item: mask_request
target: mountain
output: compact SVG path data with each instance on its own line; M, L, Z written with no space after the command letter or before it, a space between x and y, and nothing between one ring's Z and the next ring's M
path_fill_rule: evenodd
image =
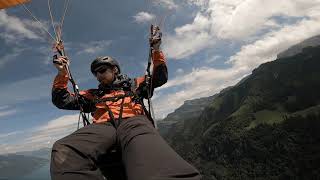
M48 160L46 159L28 156L12 154L7 154L9 155L1 155L0 158L0 179L17 179L25 176L42 167L43 166L48 163Z
M183 105L177 109L172 113L168 114L166 118L160 121L157 121L158 130L161 135L165 136L174 123L180 122L181 125L182 122L187 122L188 120L189 119L193 119L198 117L199 115L198 111L199 112L203 110L215 97L216 96L210 96L212 97L208 97L185 101ZM185 118L186 117L187 117L189 118Z
M17 152L16 155L20 155L29 156L35 157L42 158L50 160L51 152L51 148L43 148L41 149L40 149L32 151L25 151Z
M301 52L292 56L284 57L261 65L252 72L253 73L236 85L221 92L212 99L202 99L206 105L196 112L197 116L190 117L185 107L177 109L168 119L177 115L181 120L174 123L163 136L180 155L200 169L204 180L221 179L320 179L320 68L320 46L303 48Z
M278 58L283 58L292 56L302 52L302 49L308 47L312 47L319 46L320 44L320 35L316 36L315 36L301 42L291 47L283 52L279 53L277 57Z

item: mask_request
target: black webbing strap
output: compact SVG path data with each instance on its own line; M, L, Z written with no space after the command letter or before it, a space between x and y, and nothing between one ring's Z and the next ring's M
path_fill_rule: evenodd
M118 128L120 125L122 120L123 108L125 98L123 98L121 103L119 115L118 122Z
M153 118L152 118L151 114L147 109L144 104L142 98L140 101L140 105L141 104L146 115L153 125L155 128L155 123Z
M124 103L125 97L129 97L132 96L133 93L131 92L125 92L125 94L123 95L121 95L113 97L106 98L99 100L96 101L96 104L98 101L98 103L102 102L111 101L115 102L121 99L122 99L120 107L119 115L118 119L118 123L117 123L113 113L109 107L110 106L106 105L106 109L108 112L109 116L111 120L112 125L117 129L119 127L122 120L122 118Z
M108 101L117 102L117 101L126 97L134 96L133 92L129 91L128 91L126 92L125 93L125 94L112 97L109 97L101 99L95 100L95 104Z
M106 109L108 112L109 116L111 120L111 124L117 129L120 125L120 124L123 119L122 117L124 104L125 97L133 97L133 99L136 99L141 105L145 114L151 122L155 128L155 123L150 113L145 106L142 98L139 98L135 97L133 92L131 91L126 91L125 94L112 97L109 97L101 99L95 100L96 105L98 103L109 101L116 102L121 99L122 99L120 107L119 116L117 120L119 121L117 123L113 113L109 107L110 106L106 105Z
M84 112L80 111L81 117L82 115L83 125L85 126L90 124L90 123L87 117L86 118L86 114Z
M117 125L115 121L114 115L113 114L108 105L106 105L106 109L108 112L109 116L111 120L112 125L117 129L118 126Z

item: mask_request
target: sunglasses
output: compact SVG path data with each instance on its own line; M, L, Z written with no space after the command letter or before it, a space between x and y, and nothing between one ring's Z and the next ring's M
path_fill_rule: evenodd
M95 77L99 71L100 75L101 74L105 73L108 69L110 69L112 68L108 66L105 66L97 68L94 72Z

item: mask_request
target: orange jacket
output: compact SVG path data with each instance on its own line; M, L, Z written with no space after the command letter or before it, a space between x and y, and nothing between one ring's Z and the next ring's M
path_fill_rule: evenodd
M123 108L122 117L123 119L131 117L138 115L143 115L144 111L141 102L137 102L133 96L128 96L123 99L116 100L115 102L111 101L103 101L107 98L120 96L130 91L137 95L143 96L143 86L145 78L144 76L136 78L133 80L127 78L127 80L130 80L131 84L130 90L126 89L109 89L105 91L100 89L92 89L81 91L79 92L82 97L79 101L82 105L84 112L91 112L93 119L93 123L103 123L111 120L108 109L110 109L115 119L118 119L119 117L121 105L123 100ZM61 109L76 110L80 110L79 104L77 102L74 94L69 92L67 85L68 83L68 76L66 72L63 74L58 74L55 78L53 83L52 94L52 101L57 107ZM161 51L154 51L152 55L153 66L152 77L152 90L162 85L167 82L168 75L165 57ZM122 77L126 77L127 76L119 75Z

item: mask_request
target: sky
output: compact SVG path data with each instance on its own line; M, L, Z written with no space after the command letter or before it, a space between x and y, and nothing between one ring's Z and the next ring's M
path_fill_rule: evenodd
M166 56L169 75L169 79L167 83L156 90L153 98L153 103L156 119L162 119L182 105L184 101L213 95L225 88L233 85L249 74L262 63L275 60L278 54L291 46L308 38L320 34L320 0L164 0L80 0L74 1L70 0L63 26L63 37L67 54L71 60L70 68L75 79L81 89L95 88L98 84L95 78L91 75L89 67L92 60L97 57L107 55L112 56L120 62L122 72L132 77L143 76L146 67L148 55L148 32L151 24L159 25L163 33L162 50ZM35 22L22 6L14 7L0 11L0 154L14 153L21 151L29 151L51 146L58 139L77 130L78 112L57 109L51 102L51 92L52 82L57 72L51 61L54 54L52 50L53 41L44 29L54 34L48 8L47 1L39 0L34 0L26 6L42 24ZM54 0L51 4L53 18L53 24L58 24L61 20L65 0Z

